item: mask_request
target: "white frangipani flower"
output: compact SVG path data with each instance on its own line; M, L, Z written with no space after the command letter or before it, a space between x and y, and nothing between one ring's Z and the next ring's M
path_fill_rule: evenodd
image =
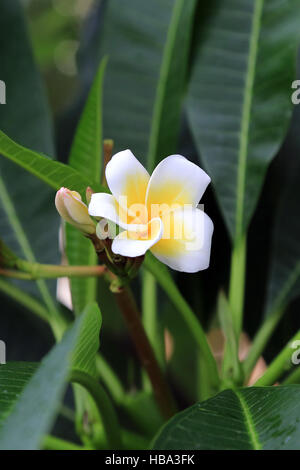
M112 252L128 257L135 257L144 255L149 248L154 256L173 269L185 272L196 272L207 268L209 264L213 224L210 218L201 210L197 206L210 181L210 177L199 167L180 155L172 155L161 161L150 176L146 170L135 157L130 150L125 150L114 155L106 167L106 180L112 194L100 193L93 194L89 206L89 215L97 217L103 217L119 225L123 231L116 236L112 243Z

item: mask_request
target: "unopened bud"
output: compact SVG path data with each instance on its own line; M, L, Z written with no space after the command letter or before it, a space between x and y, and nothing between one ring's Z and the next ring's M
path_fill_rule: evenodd
M56 194L55 203L57 210L62 218L67 222L74 226L84 233L89 234L95 233L95 225L89 215L87 206L83 203L80 194L75 191L72 191L66 188L62 187Z

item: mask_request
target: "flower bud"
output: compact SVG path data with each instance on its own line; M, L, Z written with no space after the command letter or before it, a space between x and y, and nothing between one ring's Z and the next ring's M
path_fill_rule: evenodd
M75 191L72 191L66 188L62 187L56 194L55 202L56 208L60 215L64 220L77 228L81 231L86 234L91 234L95 233L95 225L89 215L87 206L82 202L80 194Z

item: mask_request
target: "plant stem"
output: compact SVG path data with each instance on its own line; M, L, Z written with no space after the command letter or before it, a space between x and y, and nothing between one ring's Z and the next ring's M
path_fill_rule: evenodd
M183 297L173 280L168 270L153 257L150 255L145 258L144 264L147 269L153 274L157 281L166 293L176 309L180 313L194 338L203 356L206 366L209 370L211 395L218 392L220 384L220 381L216 361L212 353L203 328L186 301Z
M157 299L156 282L154 278L151 273L145 271L141 274L143 275L142 290L142 310L143 324L148 337L157 357L159 357L160 352L158 347L156 347L157 335L158 331L157 330L156 314L157 308Z
M222 365L222 381L223 383L222 388L228 388L231 386L235 386L242 385L243 381L243 375L238 352L239 347L232 321L232 313L224 293L221 291L218 298L218 316L223 333L225 337L224 354Z
M232 315L232 320L237 340L238 340L242 329L243 323L244 294L245 286L246 253L246 235L244 234L239 237L235 242L232 253L230 278L229 295L229 304Z
M17 260L15 267L21 271L5 269L0 269L0 275L13 278L26 280L49 279L53 279L61 277L87 277L100 276L106 273L106 266L81 266L45 265L37 263L30 263L24 260Z
M196 356L197 366L197 398L200 402L208 399L211 395L210 385L209 370L206 366L206 363L204 358L201 352L199 352L197 358Z
M292 356L294 349L292 344L296 341L300 341L300 330L299 330L272 362L269 366L267 370L264 374L255 384L255 386L262 386L273 385L281 376L285 372L292 368L294 364L292 362Z
M110 399L103 387L90 375L80 370L72 370L71 372L70 381L81 385L90 393L94 400L100 414L107 439L109 449L120 450L122 447L119 422L118 424L118 419Z
M43 438L42 444L42 448L45 450L90 450L89 448L64 440L60 438L55 437L55 436L48 435Z
M282 385L296 384L300 384L300 368L298 364L298 368L297 366L294 371L292 371L288 377L282 382Z
M123 287L117 292L115 292L115 297L118 305L129 330L132 339L135 345L140 360L149 376L158 405L164 417L169 418L175 413L176 407L168 386L165 380L158 363L148 338L146 334L132 294L128 287Z
M244 371L246 380L247 380L251 374L252 370L263 351L277 325L282 317L285 309L281 308L276 310L268 316L263 323L261 327L255 336L252 346L248 355L243 364Z

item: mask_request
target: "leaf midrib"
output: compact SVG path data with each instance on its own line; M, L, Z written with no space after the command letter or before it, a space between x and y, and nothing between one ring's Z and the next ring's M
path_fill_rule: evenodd
M260 450L262 449L262 445L260 442L259 437L254 424L251 413L248 406L246 401L242 395L238 390L233 390L239 401L245 420L246 427L249 434L252 445L254 450Z
M243 104L239 151L238 158L237 190L236 207L236 221L235 236L237 241L243 233L243 215L245 195L246 176L247 156L248 142L249 138L250 118L251 109L255 76L255 68L258 50L258 45L264 0L255 0L250 43L246 78L245 83L245 98Z

